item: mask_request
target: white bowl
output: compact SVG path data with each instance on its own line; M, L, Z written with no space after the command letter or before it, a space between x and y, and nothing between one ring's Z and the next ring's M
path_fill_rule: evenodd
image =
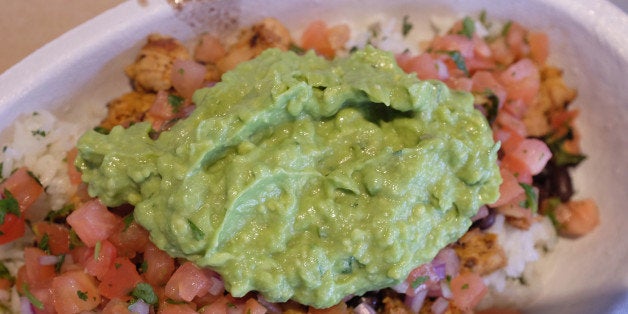
M407 14L414 21L416 38L429 38L429 17L458 17L486 10L490 18L515 20L530 28L546 31L550 35L551 49L550 63L563 67L568 85L577 87L579 95L574 105L581 109L579 127L583 135L582 146L589 158L575 171L574 182L578 197L593 197L601 209L601 226L591 234L577 240L561 240L556 249L544 262L542 291L539 299L527 308L530 313L624 313L628 308L628 246L621 231L628 220L628 191L628 139L623 128L628 120L628 85L625 78L628 73L628 16L608 2L559 0L509 1L482 0L478 1L449 0L445 1L407 0L392 1L362 0L237 1L233 0L189 2L181 11L173 10L165 1L149 0L127 2L65 34L36 52L0 76L0 130L7 128L18 115L43 108L52 108L72 118L81 119L80 111L93 106L99 106L130 88L122 69L131 61L148 33L158 32L171 35L186 41L205 29L229 32L267 16L277 17L293 29L296 35L311 19L320 18L332 22L347 22L359 26L374 20L389 17L400 18Z

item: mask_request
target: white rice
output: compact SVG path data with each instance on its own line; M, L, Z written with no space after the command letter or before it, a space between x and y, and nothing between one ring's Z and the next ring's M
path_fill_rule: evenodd
M499 307L508 307L521 308L537 297L540 291L540 274L535 263L554 247L558 239L555 229L549 219L543 215L539 217L539 222L533 223L528 230L519 229L506 223L503 215L497 214L495 224L486 231L498 235L498 242L503 249L508 259L507 266L484 277L484 281L490 291L480 304L480 308Z

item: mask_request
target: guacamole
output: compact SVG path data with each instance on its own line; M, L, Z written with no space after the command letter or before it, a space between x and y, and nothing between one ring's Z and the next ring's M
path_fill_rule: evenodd
M126 129L115 126L107 136L90 130L78 142L79 156L76 162L89 186L90 195L99 197L108 207L128 203L135 205L134 218L149 231L152 241L170 254L216 270L233 296L242 296L250 291L257 291L270 301L293 300L320 308L334 305L346 296L391 286L403 281L412 269L431 260L440 249L462 236L471 224L470 219L481 205L495 201L501 180L496 162L498 146L484 117L474 109L472 95L450 90L441 82L417 80L416 75L403 73L390 53L368 47L347 57L329 61L310 52L301 56L294 53L271 50L225 74L219 84L196 92L193 99L197 106L193 114L152 140L150 123L138 123Z

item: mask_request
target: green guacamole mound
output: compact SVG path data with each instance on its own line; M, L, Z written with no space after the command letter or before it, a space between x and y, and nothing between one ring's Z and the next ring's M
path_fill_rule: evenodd
M211 267L223 276L228 292L237 297L256 290L270 301L285 301L290 299L319 308L335 305L345 296L392 286L405 279L412 269L431 260L440 249L462 236L471 224L470 219L481 205L495 201L501 180L496 162L498 146L484 117L474 109L472 95L450 90L438 81L422 81L400 69L391 54L370 47L330 62L311 53L300 56L291 52L271 50L225 74L222 81L213 87L197 91L193 100L198 106L190 117L151 140L149 123L139 123L126 129L115 127L107 136L90 130L78 143L79 155L76 162L89 186L90 195L99 197L108 207L128 203L135 205L134 218L149 231L153 242L171 255L188 259L201 266Z

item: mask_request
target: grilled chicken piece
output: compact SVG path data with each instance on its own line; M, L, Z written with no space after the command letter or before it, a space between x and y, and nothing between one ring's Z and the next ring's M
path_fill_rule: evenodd
M271 48L278 48L284 50L288 50L292 41L290 34L287 28L277 20L273 18L267 18L259 23L254 25L250 28L245 30L241 33L237 42L229 48L226 55L221 59L216 62L217 68L223 73L230 70L235 67L238 63L249 60L255 57L265 50Z
M186 60L191 60L189 52L179 41L173 38L157 34L153 34L148 37L147 43L141 49L135 62L127 67L125 70L126 75L132 80L135 91L145 91L156 92L162 90L167 90L172 87L171 80L171 74L173 62L177 59Z
M157 95L151 93L129 92L116 99L115 99L108 103L108 115L101 123L101 127L109 130L117 125L121 125L127 127L131 124L137 122L142 121L145 114L154 102Z
M497 235L492 233L483 232L476 228L466 233L463 237L459 239L453 247L460 259L462 268L478 274L482 276L489 274L498 269L505 267L507 263L507 258L503 250L497 241Z

